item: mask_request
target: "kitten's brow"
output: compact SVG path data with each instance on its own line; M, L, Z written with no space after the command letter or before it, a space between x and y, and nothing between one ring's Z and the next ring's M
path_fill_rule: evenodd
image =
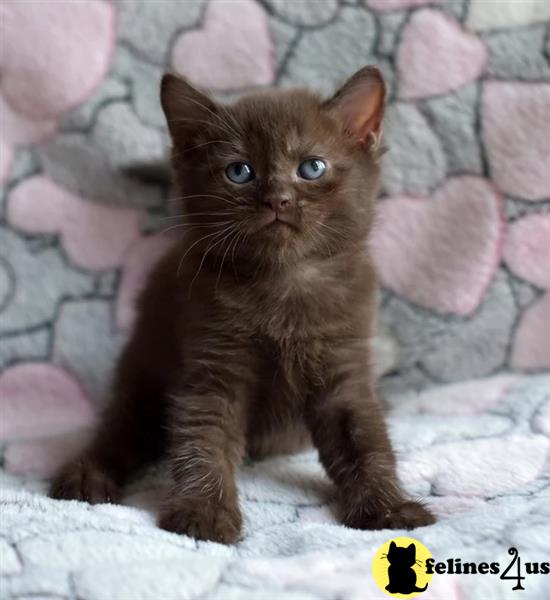
M234 136L239 137L242 135L242 131L238 131L240 128L238 124L234 118L232 118L228 111L222 107L220 108L226 118L224 120L221 115L211 109L207 106L195 99L190 97L186 97L187 100L207 111L211 115L219 121L218 126L223 125L222 129ZM185 120L182 118L180 119L172 120L169 122L176 122L180 120ZM205 121L208 123L215 124L209 121ZM232 122L231 124L229 121L230 117Z
M226 140L212 140L195 145L180 152L173 152L171 157L175 158L179 157L193 150L213 144L223 144L234 145L234 142Z
M199 119L186 117L181 117L174 119L169 119L167 123L172 124L184 121L196 123L200 123L219 128L220 130L224 132L230 137L235 137L240 138L240 135L230 128L219 123L214 122L203 119Z
M240 129L238 124L235 119L231 117L227 110L222 107L220 109L226 117L226 119L222 119L221 115L211 109L207 106L195 99L188 97L187 99L205 110L214 117L218 119L218 120L232 131L238 138L241 132L238 132L228 121L229 117L235 126Z

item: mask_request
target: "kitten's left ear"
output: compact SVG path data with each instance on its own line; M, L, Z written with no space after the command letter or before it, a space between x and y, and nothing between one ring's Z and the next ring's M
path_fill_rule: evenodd
M381 135L381 124L383 116L386 92L385 84L381 72L376 67L368 66L358 71L336 92L334 96L325 102L324 106L342 122L345 130L360 143L371 142L376 148L379 144Z
M213 100L204 93L200 91L184 78L178 75L167 73L162 78L160 93L161 104L164 112L169 130L174 142L187 142L192 141L193 136L216 117L217 106Z

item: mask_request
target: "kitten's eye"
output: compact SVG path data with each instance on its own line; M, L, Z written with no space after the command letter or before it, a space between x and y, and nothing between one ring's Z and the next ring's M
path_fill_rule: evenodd
M321 159L315 158L306 160L299 165L298 170L298 175L302 178L308 180L314 180L319 178L325 173L327 166L325 161Z
M241 184L249 182L255 178L255 174L253 168L248 164L244 162L235 162L228 165L225 172L228 179L234 183Z

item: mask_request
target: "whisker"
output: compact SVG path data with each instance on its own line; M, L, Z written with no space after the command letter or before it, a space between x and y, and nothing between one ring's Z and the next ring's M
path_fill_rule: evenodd
M317 221L317 224L332 232L338 236L343 241L350 243L355 246L358 250L362 252L364 250L356 243L351 241L347 236L345 231L341 231L334 228L321 221Z
M213 144L225 144L234 145L233 142L225 140L212 140L198 144L179 152L174 152L171 154L172 158L176 158L181 156L193 150Z
M226 198L218 195L208 194L190 194L192 195L187 195L174 198L167 199L166 202L171 203L178 202L191 199L202 198L211 198L221 200L226 202L230 204L238 204L238 199L232 195L231 198L234 202L232 203Z
M158 218L159 221L173 219L179 219L195 217L202 216L230 216L235 214L235 211L226 211L224 212L213 212L191 213L186 213L175 215L165 216Z
M232 131L234 135L239 136L239 133L242 133L241 127L238 123L223 106L219 107L222 112L227 119L223 119L221 115L208 107L201 103L197 100L189 98L192 102L201 107L207 110L207 112L217 119ZM234 128L228 121L229 118L237 129Z
M181 223L173 225L161 231L161 235L173 230L180 228L187 228L186 231L189 231L193 229L202 228L211 228L215 226L221 226L234 222L232 221L223 221L225 222L205 223L201 224L185 223Z
M234 258L235 260L235 252L239 239L244 235L242 231L241 230L237 236L235 236L234 241L232 246L231 257L231 262L233 273L236 279L238 280L238 274L236 268Z
M229 236L233 235L233 237L229 237L229 241L226 249L223 255L218 273L216 280L215 289L215 294L217 294L218 286L221 275L223 269L223 265L228 252L235 238L239 235L239 231L238 230L230 232ZM223 240L227 239L227 237Z
M207 111L210 115L216 119L218 123L208 121L206 122L212 125L218 125L228 133L237 137L241 135L240 127L234 118L232 118L228 111L222 107L220 107L226 119L222 118L221 114L212 110L212 109L195 99L191 98L186 98L191 102ZM231 118L233 125L228 121ZM182 120L184 119L177 119L174 121ZM200 120L194 119L198 122Z
M170 124L175 123L186 121L196 123L200 123L219 128L222 131L231 137L235 136L240 137L240 135L234 131L231 130L227 125L222 122L217 122L204 119L198 119L181 117L176 119L170 119L169 122Z
M217 236L221 233L224 233L222 232L213 232L209 234L206 234L208 235L202 237L197 240L190 246L188 248L181 259L178 265L177 274L176 272L176 277L178 277L184 260L188 254L192 249L195 246L200 242L213 236Z
M314 231L316 230L310 229L309 234L312 240L313 240L317 245L320 241L324 246L329 258L333 257L333 253L328 243L319 232Z
M338 235L343 236L344 234L344 232L336 229L332 227L321 221L317 221L317 224L337 234Z
M190 219L194 217L207 217L230 216L234 215L238 212L233 209L224 209L223 211L207 212L184 212L172 215L158 217L158 220L178 219Z
M238 237L237 239L234 246L233 247L231 255L232 266L236 277L238 278L238 277L235 265L235 252L237 248L239 243L244 242L247 238L249 234L246 230L243 230L239 239Z
M188 290L188 295L190 298L192 287L201 270L206 258L210 251L210 250L219 245L219 243L224 241L231 233L235 225L233 224L221 232L219 232L215 238L210 241L203 255L196 273L190 283ZM225 236L222 235L229 230L229 233Z

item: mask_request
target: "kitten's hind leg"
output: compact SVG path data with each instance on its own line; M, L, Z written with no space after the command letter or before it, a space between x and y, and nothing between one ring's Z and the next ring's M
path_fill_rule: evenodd
M81 455L64 466L51 483L49 495L57 499L75 499L92 503L115 502L120 499L120 487L134 470L158 457L162 451L164 440L164 430L162 426L163 396L163 384L147 362L143 360L138 343L134 338L126 348L120 359L115 380L113 401L106 410L93 441Z

